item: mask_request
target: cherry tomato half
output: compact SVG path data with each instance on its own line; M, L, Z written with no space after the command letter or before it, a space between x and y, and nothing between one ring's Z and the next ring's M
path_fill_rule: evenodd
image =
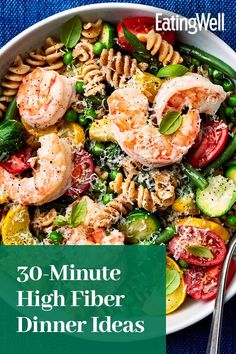
M118 37L118 43L121 48L128 51L135 51L125 38L122 26L122 22L123 22L127 29L135 35L139 33L144 34L148 33L151 29L155 29L155 27L156 23L155 18L149 17L135 17L131 18L126 18L122 20L123 21L119 23L117 27ZM173 44L175 39L175 33L172 31L163 31L159 33L162 35L162 38L171 44Z
M200 133L195 145L188 153L187 159L193 167L198 168L202 168L206 166L216 158L223 150L227 142L228 136L228 127L223 121L217 122L208 121L203 123L202 124Z
M13 155L7 160L3 162L0 163L0 166L6 170L8 172L12 174L19 174L32 167L28 161L31 156L31 148L27 147L27 148Z
M81 149L81 150L77 151L74 156L74 167L72 173L72 180L70 188L67 190L65 194L70 196L73 197L77 197L79 196L87 190L88 190L91 184L92 180L92 176L94 173L94 165L93 161L91 157L85 150Z
M186 272L184 280L185 280L187 294L194 298L196 300L201 300L206 301L214 299L216 297L218 282L220 274L222 268L222 264L211 267L192 267ZM227 287L235 274L236 265L235 261L231 261L230 265L227 280Z
M226 247L224 242L218 235L211 231L207 229L202 229L189 226L180 226L178 229L178 234L171 240L169 244L169 248L170 252L174 255L174 258L183 260L190 264L201 266L211 266L216 265L222 263L226 255ZM212 253L212 258L195 255L187 249L190 246L195 246L195 251L200 255L199 247L207 249Z

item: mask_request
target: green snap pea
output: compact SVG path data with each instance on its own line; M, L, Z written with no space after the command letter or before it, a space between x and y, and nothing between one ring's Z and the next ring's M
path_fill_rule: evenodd
M233 107L236 107L236 94L232 94L234 95L231 95L228 101L229 105Z
M104 48L105 50L106 46L104 43L100 42L96 42L93 46L93 50L94 54L98 55L102 55L101 54Z
M5 121L9 120L13 120L15 119L18 112L16 97L14 97L12 101L10 103L7 109L4 119Z
M96 142L92 148L92 153L97 156L98 156L102 155L105 149L105 148L104 144Z
M236 150L236 135L235 133L232 139L229 143L227 147L225 149L209 166L203 171L203 175L206 176L213 172L218 168L225 162L232 157L232 156Z
M84 85L83 81L77 81L76 84L76 92L79 94L83 94L84 92Z
M65 119L69 122L75 122L77 120L78 116L77 112L72 109L71 109L67 111L65 115Z
M163 243L165 243L171 239L176 233L176 229L174 225L172 225L168 227L162 231L161 232L155 241L155 244L159 245Z
M201 189L205 189L208 185L208 182L200 172L187 163L183 163L182 166L183 171L189 178L192 183L197 187Z
M223 82L222 86L223 86L224 91L229 92L229 91L233 91L235 86L235 85L233 81L229 79L225 79Z
M111 181L113 181L117 178L115 177L121 172L118 170L113 170L109 173L109 177Z
M202 50L190 45L179 42L176 42L176 47L183 53L187 55L189 55L199 60L204 63L214 67L216 69L217 69L226 75L233 78L234 79L236 79L236 71L222 60L210 54L209 54Z
M229 118L233 117L234 115L234 109L231 107L228 106L224 108L224 112L226 117Z
M61 232L57 231L52 231L49 235L49 239L55 244L57 244L61 243L61 242L63 238L63 236Z
M110 193L111 194L105 194L102 198L103 204L105 204L105 205L109 203L113 198L114 200L114 194Z
M65 65L69 65L72 64L74 58L73 57L72 53L70 52L66 52L63 57L63 61Z

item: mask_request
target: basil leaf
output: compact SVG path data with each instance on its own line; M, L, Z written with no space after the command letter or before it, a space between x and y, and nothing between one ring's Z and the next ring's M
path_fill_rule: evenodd
M162 119L159 129L160 133L164 135L170 135L177 131L179 128L181 126L183 117L182 118L181 112L177 111L170 111L172 112L168 112Z
M62 215L59 215L54 219L53 224L55 227L60 227L65 226L68 222L67 223L67 219L66 217Z
M181 280L179 272L176 270L167 270L166 273L166 295L170 295L171 294L179 287Z
M127 29L123 22L122 21L122 26L124 33L124 35L126 39L136 51L138 54L140 59L142 56L142 60L149 60L151 59L151 55L144 44L132 33Z
M196 245L192 244L194 245L190 245L187 247L187 251L193 255L202 258L213 259L213 255L210 249L207 248L199 245Z
M188 68L183 65L179 64L174 64L172 65L168 65L164 67L163 67L158 71L157 76L158 77L163 78L167 78L178 77L182 76L188 72L189 70Z
M77 16L75 16L65 23L62 26L60 37L61 42L67 47L65 48L72 48L76 45L79 40L81 36L82 30L82 23L79 17Z
M69 223L70 227L76 227L80 225L85 219L87 214L87 202L85 199L80 201L78 203L72 207L71 213L69 219Z

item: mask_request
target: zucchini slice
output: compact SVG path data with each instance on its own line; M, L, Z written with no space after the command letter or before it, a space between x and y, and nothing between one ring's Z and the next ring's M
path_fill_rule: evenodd
M154 215L142 210L135 210L128 215L120 224L120 229L124 234L126 238L126 243L133 244L138 243L141 241L147 240L155 233L160 230L160 223L158 219Z
M209 185L205 189L201 190L202 189L197 189L196 198L196 202L199 209L206 215L212 217L217 217L225 215L231 208L236 201L236 186L233 181L226 178L220 175L218 176L213 176L208 179Z
M109 49L113 47L114 46L115 30L114 26L108 23L105 23L104 22L102 32L99 41L105 44L107 49Z

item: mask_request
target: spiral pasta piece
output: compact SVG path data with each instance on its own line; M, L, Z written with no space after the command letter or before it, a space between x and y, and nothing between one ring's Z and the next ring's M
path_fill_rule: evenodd
M146 210L150 212L154 212L158 210L164 210L174 202L175 195L174 190L174 186L169 174L165 171L160 172L158 171L151 174L155 184L155 191L150 191L142 185L137 186L133 180L128 176L125 180L121 173L117 174L115 181L110 183L110 187L118 194L124 194L128 199L134 203L137 202L138 207Z
M7 108L8 102L10 102L14 96L15 96L22 81L24 77L30 70L30 66L25 64L24 63L21 57L22 56L17 56L12 66L9 67L7 74L5 74L2 82L1 83L2 92L0 98L0 117L2 117Z
M93 22L88 22L84 24L83 23L83 28L80 40L83 41L91 43L95 43L98 39L101 33L103 27L102 23L102 19L98 19L96 22L92 23Z
M126 195L122 194L115 198L105 206L104 207L101 211L95 218L93 221L94 229L96 229L101 227L108 228L106 227L111 227L112 225L117 223L121 216L124 216L128 214L133 208L133 204Z
M46 69L56 71L60 73L63 69L65 65L64 66L63 57L64 53L62 49L64 46L64 44L56 41L51 37L47 37L45 41L45 51Z
M79 61L80 62L85 62L89 60L94 58L93 47L91 43L85 42L79 42L75 47L73 51L73 57Z
M45 65L46 59L44 51L41 49L37 49L34 51L30 52L28 57L26 59L26 63L31 66L31 71L32 71L37 67L43 67Z
M100 58L100 62L105 80L113 87L116 88L124 86L128 79L135 75L139 70L144 70L148 67L146 65L144 68L143 63L138 64L136 59L133 59L127 55L123 55L119 52L115 53L113 48L108 50L103 48Z
M162 38L161 34L155 32L154 30L150 30L147 34L137 34L138 39L142 42L146 43L146 46L147 50L151 51L151 55L153 56L158 55L158 60L164 64L162 65L173 64L178 64L182 62L183 60L179 53L176 51L174 51L173 46L166 41L162 39Z
M99 94L104 94L105 85L103 81L104 81L104 76L100 67L97 60L96 59L92 59L90 60L85 62L82 68L82 76L85 86L85 95L88 96Z

